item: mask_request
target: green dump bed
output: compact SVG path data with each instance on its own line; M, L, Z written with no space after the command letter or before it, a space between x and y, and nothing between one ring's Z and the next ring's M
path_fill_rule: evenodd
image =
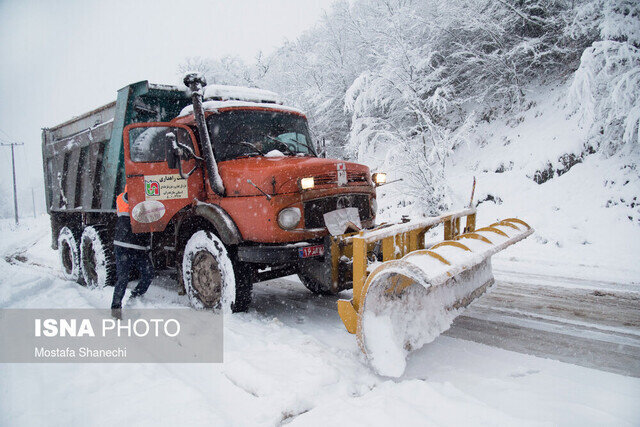
M123 155L123 129L128 124L145 122L170 121L178 115L182 108L191 102L186 90L173 86L149 84L146 80L125 87L119 90L115 101L51 128L43 128L42 141L47 207L47 212L115 212L115 199L124 187L125 179Z

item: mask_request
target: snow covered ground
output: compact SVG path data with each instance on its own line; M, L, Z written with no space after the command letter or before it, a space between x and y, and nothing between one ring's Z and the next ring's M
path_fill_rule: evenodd
M536 172L551 166L555 171L565 168L559 160L562 155L574 155L580 157L587 139L587 130L567 104L568 83L540 88L530 95L532 107L519 115L480 126L476 134L487 142L481 149L474 144L457 151L449 177L460 197L469 193L469 178L463 183L464 171L472 171L478 178L477 200L484 200L491 194L496 202L486 201L479 206L479 225L507 215L517 216L529 222L536 230L536 234L497 258L518 257L520 263L554 265L558 273L575 277L617 281L640 281L640 264L637 259L640 252L640 207L637 200L640 195L640 172L634 168L639 159L620 155L606 158L600 153L588 155L559 177L556 171L553 178L539 185L533 179Z
M302 425L324 425L342 422L360 425L426 425L432 424L511 425L638 425L640 421L640 378L633 378L504 350L444 335L410 356L406 373L395 381L376 376L365 363L354 338L345 331L335 309L336 297L319 297L311 294L291 277L258 284L254 296L254 307L250 312L225 318L225 362L221 364L0 364L0 425L112 425L122 423L140 425L277 425L287 423ZM113 289L89 290L62 278L58 270L56 253L50 249L48 216L25 222L16 230L7 220L0 223L0 308L35 307L108 307ZM167 278L156 279L139 307L167 307L188 305L186 297L177 295L176 283ZM500 264L513 270L526 268L527 263L511 262L506 255Z

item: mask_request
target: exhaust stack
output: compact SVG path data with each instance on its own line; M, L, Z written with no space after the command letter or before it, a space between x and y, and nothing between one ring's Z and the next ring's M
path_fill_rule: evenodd
M183 80L184 84L191 90L192 101L194 114L204 154L209 181L211 187L219 196L224 196L225 190L223 183L218 171L216 160L214 156L205 118L204 110L202 104L203 93L201 92L207 83L205 78L201 73L195 72L191 72L186 74Z

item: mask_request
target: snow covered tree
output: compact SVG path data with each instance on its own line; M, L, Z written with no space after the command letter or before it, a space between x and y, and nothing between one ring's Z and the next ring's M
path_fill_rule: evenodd
M447 207L444 173L446 160L457 140L451 137L452 131L449 127L453 118L446 116L458 106L452 96L454 90L452 76L446 74L446 65L436 47L438 30L424 24L423 20L417 15L412 2L398 2L384 1L376 4L361 17L363 21L374 20L376 16L386 16L387 31L380 31L374 26L361 26L360 36L371 46L367 70L360 74L346 93L346 108L353 116L348 150L360 161L378 167L391 170L406 180L410 198L432 213Z
M571 89L571 99L584 123L591 128L591 144L608 155L612 155L622 150L638 154L638 147L640 140L640 5L636 2L625 0L608 0L604 2L597 2L603 12L598 26L602 40L594 42L582 55L579 69L576 71Z
M342 158L349 134L350 124L350 115L344 111L344 97L347 90L363 68L363 52L356 43L356 29L353 24L354 17L348 1L342 0L334 3L330 12L326 13L318 24L295 41L287 43L273 54L269 59L270 67L261 82L267 88L282 94L285 100L301 108L309 114L310 124L313 135L318 139L326 139L329 155Z
M424 211L435 212L450 206L444 175L448 156L463 142L469 140L470 131L478 120L490 121L508 111L529 108L526 98L534 83L569 78L577 69L572 94L580 113L594 128L603 127L598 144L613 152L622 144L638 140L638 41L640 37L637 2L626 0L455 0L444 2L433 0L339 0L319 22L295 41L287 43L267 57L259 56L253 65L228 57L216 60L190 59L182 68L203 67L207 77L218 83L258 86L279 92L286 102L307 111L314 137L327 139L329 156L358 160L375 168L390 170L404 179L399 203L418 203Z
M254 86L254 78L252 74L252 67L248 66L240 57L226 56L219 59L196 57L190 57L185 59L185 61L178 66L178 72L180 76L184 75L187 71L197 71L203 73L209 84L215 84L249 86Z

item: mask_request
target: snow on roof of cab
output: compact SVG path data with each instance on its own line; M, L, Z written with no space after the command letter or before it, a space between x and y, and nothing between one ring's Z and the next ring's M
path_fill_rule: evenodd
M283 105L278 94L268 90L238 86L210 84L206 86L204 90L204 97L203 108L207 111L216 111L219 109L233 107L239 108L246 107L256 107L291 112L305 115L302 111L295 108ZM194 111L192 105L188 105L181 111L179 116L185 116L190 114Z
M254 107L290 112L305 115L301 110L291 107L273 103L267 103L243 101L232 100L226 101L211 100L203 102L203 107L205 111L211 111L215 112L219 109L234 107L238 108L249 107ZM179 115L180 117L188 115L193 113L193 105L188 105L182 109Z
M238 86L220 85L213 84L205 87L204 94L204 99L218 100L222 101L231 100L247 101L261 103L281 103L278 94L268 90Z

